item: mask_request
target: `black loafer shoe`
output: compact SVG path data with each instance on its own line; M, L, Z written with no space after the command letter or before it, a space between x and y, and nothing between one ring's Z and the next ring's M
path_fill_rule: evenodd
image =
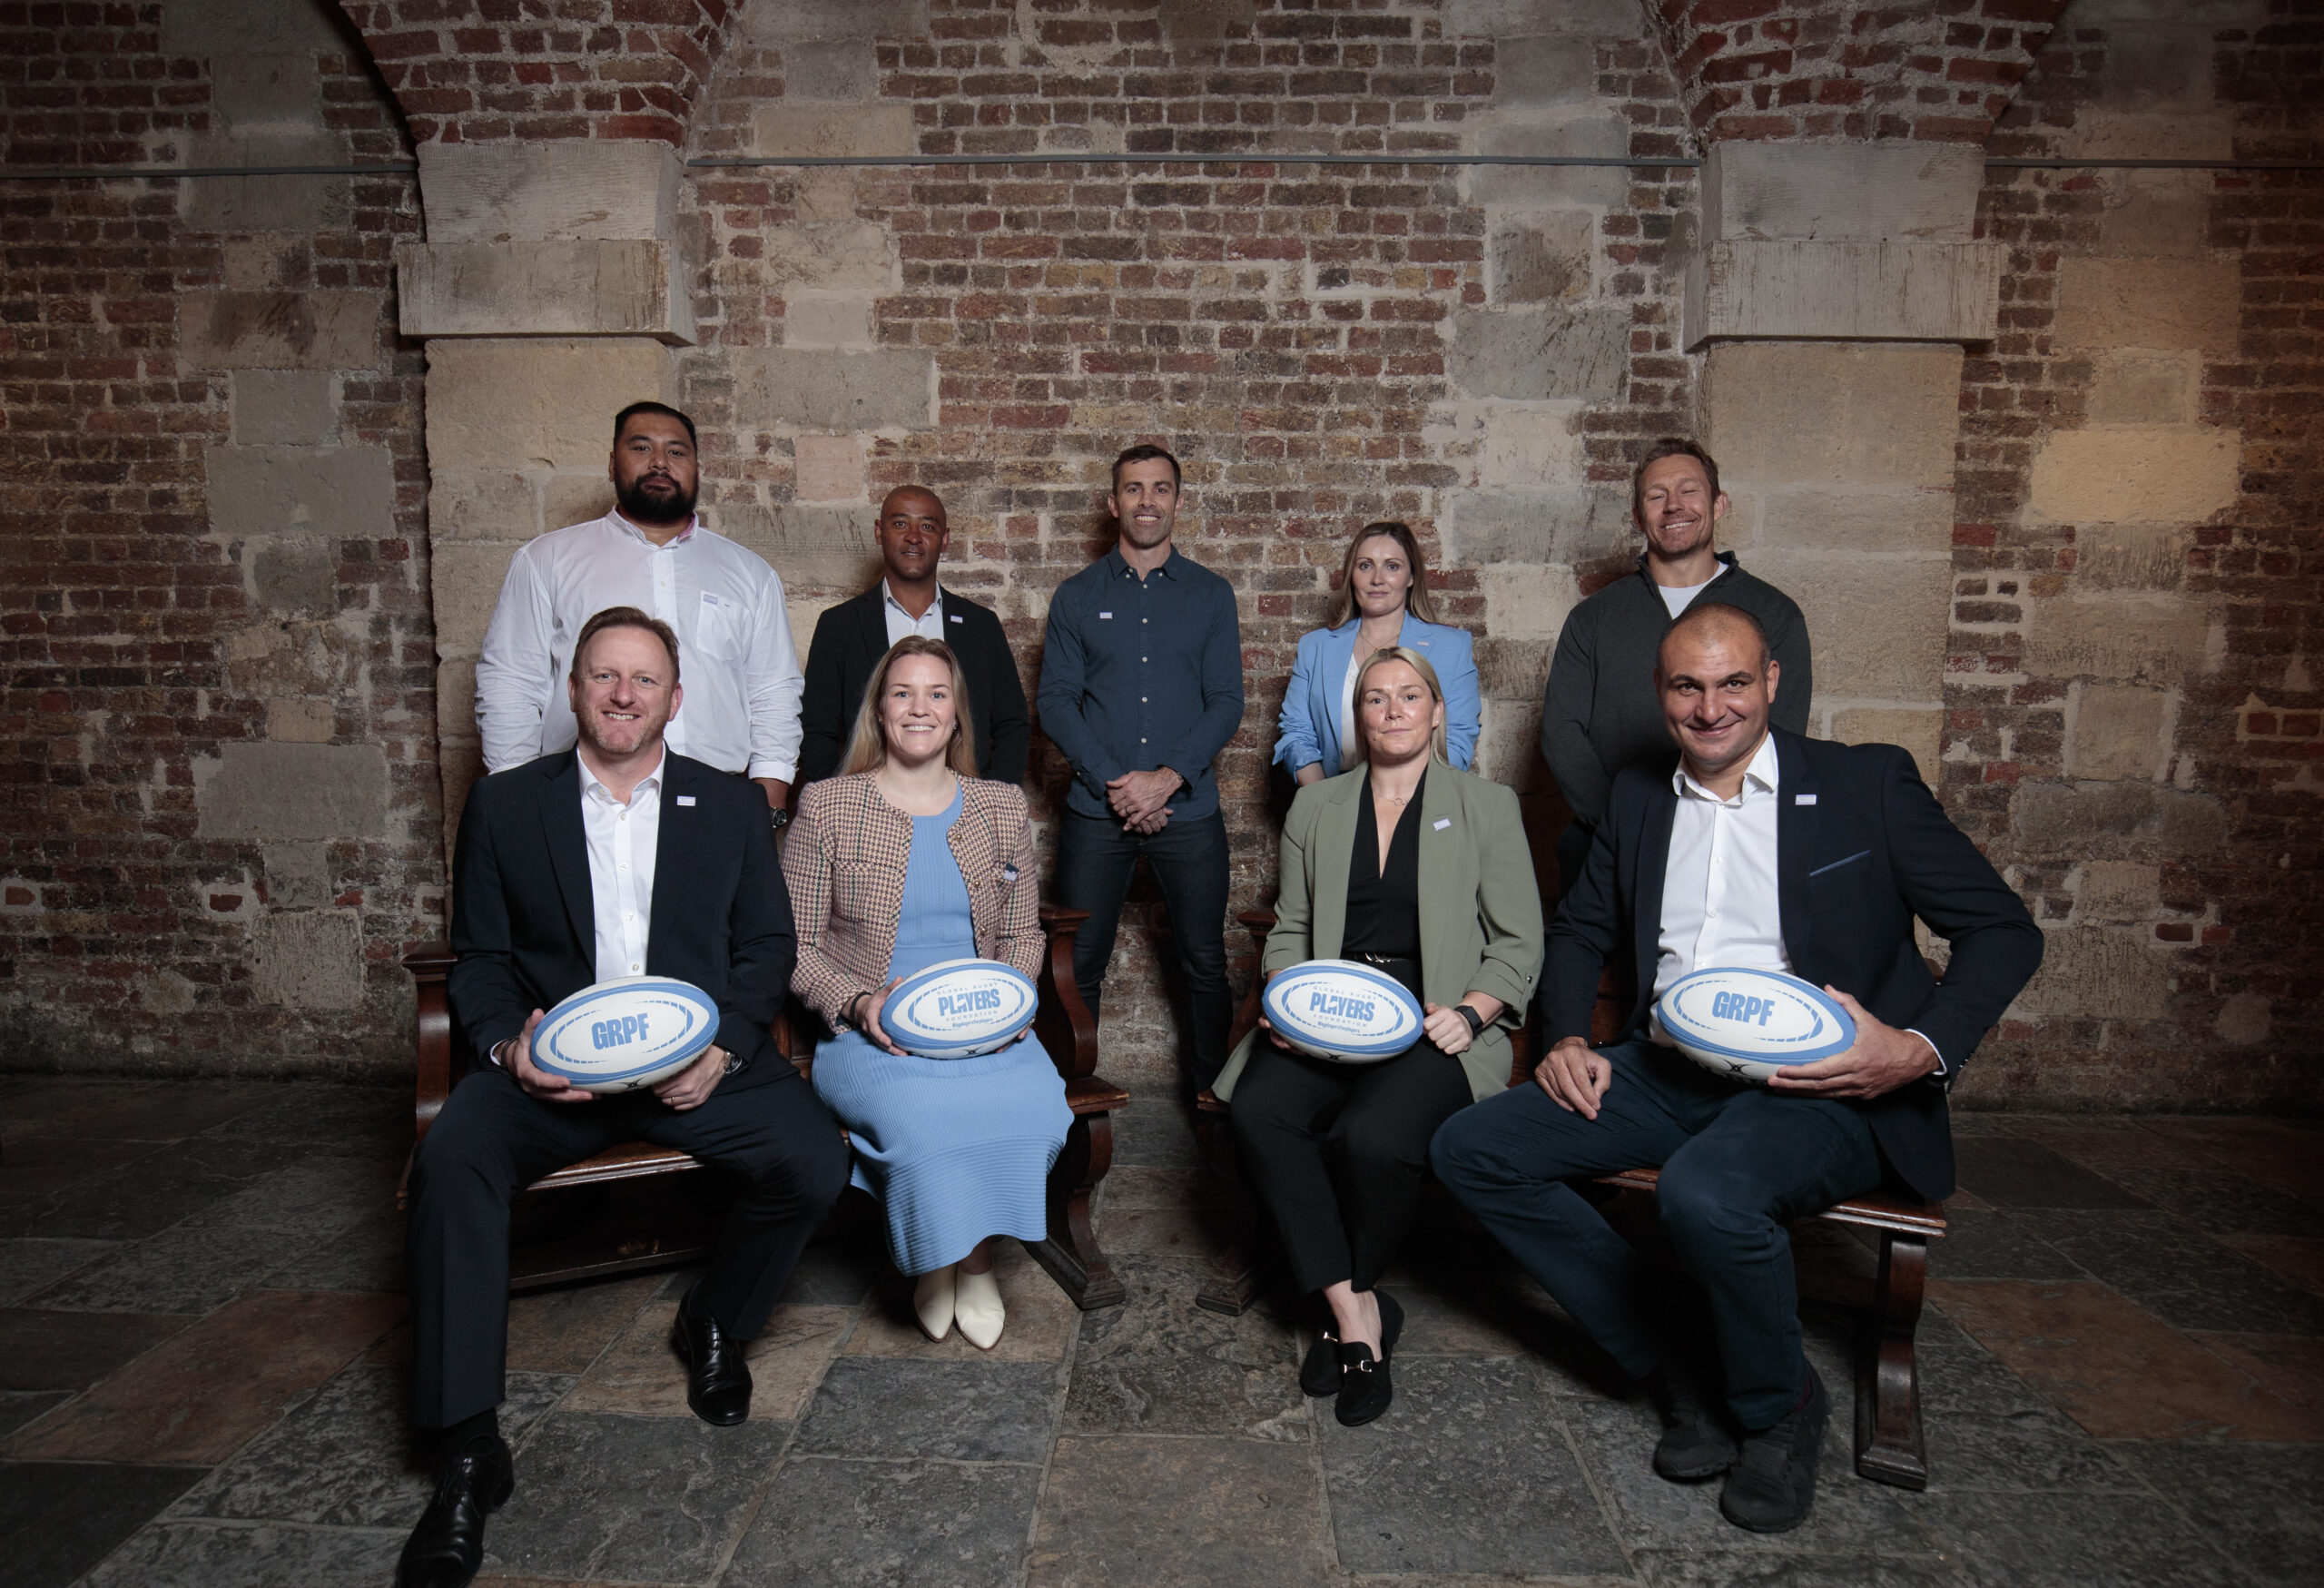
M507 1444L496 1436L487 1442L478 1439L443 1458L435 1495L405 1544L398 1566L398 1588L466 1588L481 1566L486 1518L507 1503L513 1491L513 1461Z
M673 1346L688 1368L687 1404L700 1419L715 1426L732 1426L746 1421L753 1383L743 1358L743 1343L727 1335L707 1313L696 1314L692 1290L679 1309L673 1334Z
M1685 1483L1699 1482L1728 1471L1738 1459L1738 1445L1719 1415L1658 1371L1645 1385L1664 1430L1653 1454L1652 1465L1657 1474L1669 1481Z
M1301 1387L1307 1396L1316 1397L1335 1395L1341 1386L1343 1376L1338 1356L1339 1340L1332 1327L1327 1325L1319 1328L1316 1337L1305 1356L1299 1376Z
M1807 1396L1770 1430L1746 1435L1721 1494L1721 1513L1734 1524L1758 1533L1781 1533L1798 1526L1812 1506L1820 1446L1830 1406L1824 1386L1810 1366Z
M1368 1345L1342 1343L1337 1349L1343 1375L1334 1413L1343 1426L1360 1426L1380 1416L1392 1403L1393 1395L1390 1366L1404 1317L1400 1306L1385 1291L1374 1291L1382 1317L1382 1351L1376 1359Z

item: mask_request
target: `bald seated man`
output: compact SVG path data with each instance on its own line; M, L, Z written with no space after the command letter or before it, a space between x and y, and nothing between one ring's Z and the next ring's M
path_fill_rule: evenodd
M1619 772L1581 872L1549 931L1541 994L1549 1047L1534 1079L1451 1117L1431 1144L1435 1173L1656 1404L1666 1429L1651 1460L1666 1480L1698 1482L1725 1474L1721 1512L1740 1528L1781 1533L1808 1514L1828 1396L1803 1354L1787 1227L1791 1221L1896 1180L1934 1201L1955 1189L1946 1093L1980 1041L2041 964L2043 940L2022 902L1943 811L1902 748L1815 741L1770 725L1784 675L1756 617L1734 606L1693 604L1661 639L1653 678L1675 754ZM1651 1013L1656 997L1693 970L1741 967L1789 973L1825 988L1856 1021L1856 1042L1840 1056L1782 1070L1765 1088L1714 1074L1678 1051ZM1657 1210L1684 1267L1709 1293L1723 1406L1665 1375L1670 1342L1650 1326L1642 1260L1574 1187L1596 1175L1637 1166L1660 1168ZM1602 968L1611 962L1627 1015L1614 1042L1593 1049L1589 1033ZM1933 978L1914 939L1915 915L1952 947L1943 982Z
M936 575L950 534L945 507L935 492L910 485L887 494L872 533L885 568L881 580L867 592L823 613L817 623L806 664L799 784L839 774L865 688L880 659L895 641L914 635L946 642L956 654L965 678L980 776L1009 784L1021 784L1027 770L1031 725L1019 676L1000 620L990 608L940 586Z

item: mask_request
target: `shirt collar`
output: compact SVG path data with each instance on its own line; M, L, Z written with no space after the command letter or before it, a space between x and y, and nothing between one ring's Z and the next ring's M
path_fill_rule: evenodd
M1139 577L1123 556L1118 545L1109 549L1106 556L1111 576L1117 577L1127 576L1134 578ZM1156 573L1176 577L1172 570L1177 556L1174 545L1162 563L1154 570Z
M1736 553L1732 551L1716 551L1714 557L1719 567L1709 583L1714 582L1724 574L1739 567ZM1648 567L1649 560L1646 553L1640 553L1634 565L1640 577L1650 587L1659 590L1661 587L1657 586Z
M687 543L694 536L700 524L699 514L690 517L687 525L662 547L657 547L652 540L644 531L620 513L617 508L608 513L608 518L619 530L628 535L651 549L665 549Z
M924 617L916 619L895 597L884 575L881 581L880 587L882 597L883 608L891 607L914 623L923 621ZM940 583L931 607L931 611L940 607L943 597Z
M607 787L590 768L587 761L576 748L576 755L585 796L598 798L609 804L619 804ZM652 771L634 786L631 804L635 804L637 795L650 788L658 795L662 774L666 766L668 753L665 743Z
M1735 802L1723 801L1690 776L1682 759L1671 776L1674 791L1682 798L1693 798L1710 803L1741 804L1758 794L1772 795L1779 791L1779 763L1773 734L1770 728L1746 769L1744 785Z

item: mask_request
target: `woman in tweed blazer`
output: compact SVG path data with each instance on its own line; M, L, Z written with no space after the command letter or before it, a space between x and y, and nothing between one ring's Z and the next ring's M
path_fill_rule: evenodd
M879 1023L885 997L901 977L948 959L990 958L1034 977L1044 941L1038 921L1039 885L1024 794L1018 786L974 778L973 736L958 663L943 643L911 636L890 648L867 687L842 775L807 785L787 835L783 862L800 937L792 989L832 1027L812 1066L814 1088L854 1139L854 1181L884 1202L891 1251L901 1270L917 1276L914 1307L925 1331L940 1341L956 1320L970 1341L988 1350L999 1338L1005 1315L991 1269L990 1236L1037 1241L1046 1235L1045 1180L1071 1121L1060 1075L1030 1031L994 1053L958 1060L919 1059L897 1049Z

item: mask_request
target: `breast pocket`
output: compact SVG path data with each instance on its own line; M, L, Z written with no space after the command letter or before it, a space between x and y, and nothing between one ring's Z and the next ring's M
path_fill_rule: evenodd
M902 867L869 859L836 858L831 863L834 913L847 920L869 922L892 912L902 893Z
M731 597L706 591L703 593L695 616L694 642L699 655L728 663L740 662L747 645L747 613L742 605Z

